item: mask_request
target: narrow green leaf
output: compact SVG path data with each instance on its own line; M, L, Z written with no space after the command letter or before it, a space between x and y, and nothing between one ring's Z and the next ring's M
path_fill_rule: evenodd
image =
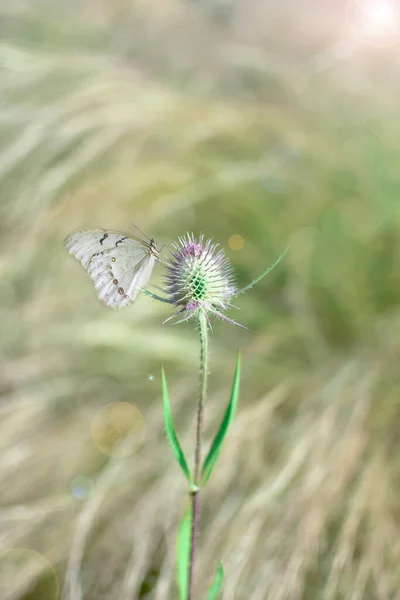
M234 416L239 396L240 376L240 354L238 354L236 366L232 388L230 400L218 431L213 441L202 467L202 481L203 485L207 482L211 474L220 453L224 439Z
M212 585L210 588L208 595L207 600L215 600L217 597L220 590L222 586L224 577L224 573L222 563L220 563L217 569L215 577Z
M249 290L250 289L274 269L287 253L290 247L290 245L288 245L284 251L273 264L273 265L269 267L259 276L255 279L249 284L235 293L234 296L241 294Z
M178 534L177 545L177 580L180 600L187 600L189 593L189 572L190 566L191 544L192 514L192 508L190 505L180 525Z
M175 457L182 469L189 483L192 484L192 476L183 451L176 434L173 422L166 379L164 370L162 367L162 390L163 402L164 418L167 436Z

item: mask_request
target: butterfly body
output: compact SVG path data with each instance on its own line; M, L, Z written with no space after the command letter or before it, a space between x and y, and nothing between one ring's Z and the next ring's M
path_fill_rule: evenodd
M92 279L99 299L108 307L118 309L126 306L134 301L142 288L146 285L149 280L156 261L160 256L154 239L146 241L129 234L101 229L94 230L80 230L68 236L65 241L66 250L79 261Z

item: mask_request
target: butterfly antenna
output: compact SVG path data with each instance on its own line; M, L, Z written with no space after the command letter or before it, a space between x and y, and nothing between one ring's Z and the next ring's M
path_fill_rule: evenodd
M151 240L151 238L144 233L138 226L133 223L130 224L138 231L139 231L140 234L150 242Z

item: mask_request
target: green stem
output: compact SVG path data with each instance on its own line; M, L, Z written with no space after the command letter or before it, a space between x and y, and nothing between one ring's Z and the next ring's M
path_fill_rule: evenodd
M169 300L151 292L143 288L141 288L141 292L150 297L154 299L162 302L171 304L172 302Z
M201 456L202 450L204 418L204 411L207 387L208 363L208 332L206 315L200 310L198 316L198 321L200 336L200 392L197 413L195 453L194 476L194 480L195 488L191 491L192 509L191 551L190 557L189 578L189 595L188 600L194 600L194 579L197 539L199 516L199 492Z

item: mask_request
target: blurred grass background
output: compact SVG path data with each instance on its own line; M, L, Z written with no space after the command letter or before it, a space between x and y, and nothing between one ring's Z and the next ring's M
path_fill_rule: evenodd
M220 558L226 570L224 600L400 599L399 471L400 242L399 163L400 137L398 36L371 41L353 33L345 3L171 0L69 2L19 1L0 8L0 355L1 359L0 392L0 600L176 599L174 564L176 530L186 504L185 484L169 450L161 419L159 364L166 367L177 425L185 447L190 453L197 382L198 342L193 325L161 326L170 309L143 296L124 312L107 311L97 300L85 271L66 254L62 241L73 229L98 227L132 231L132 222L167 246L187 231L202 232L220 242L233 262L239 286L246 284L275 260L290 241L292 249L275 271L244 297L230 315L251 329L247 332L216 322L211 343L211 372L206 435L210 440L227 402L237 347L243 351L243 379L239 413L203 500L198 573L199 597L203 597ZM235 250L228 245L232 234L243 237L243 249ZM110 425L109 403L120 403L115 423ZM152 283L162 285L162 265L157 266ZM132 424L133 432L120 441L125 427Z

